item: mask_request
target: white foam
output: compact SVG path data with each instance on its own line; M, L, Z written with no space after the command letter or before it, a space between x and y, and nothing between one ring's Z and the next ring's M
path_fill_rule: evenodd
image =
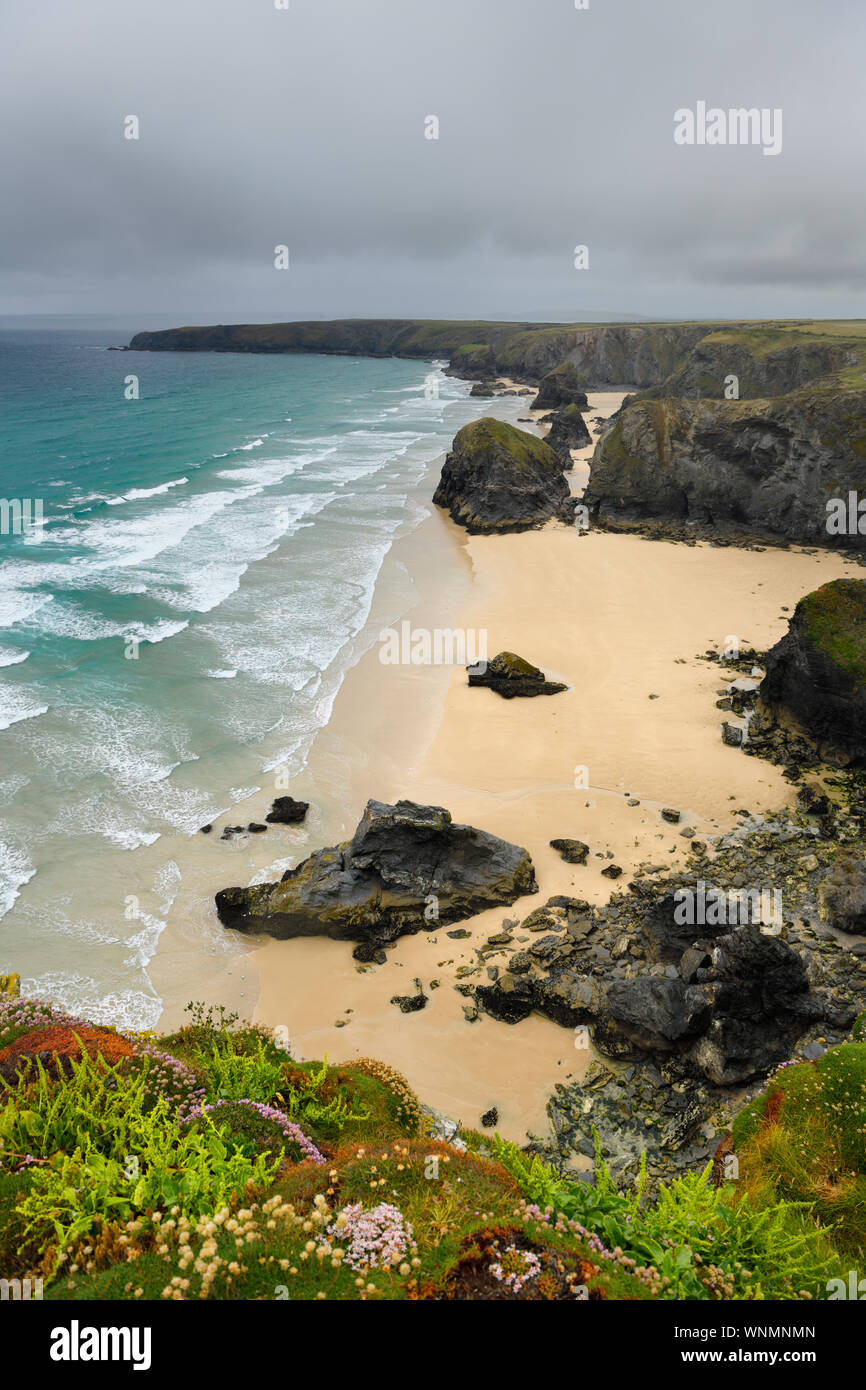
M156 951L159 938L165 928L165 922L144 912L140 912L136 920L142 924L140 930L126 940L125 945L131 950L131 954L124 963L135 968L145 969Z
M35 704L32 697L26 689L16 687L6 686L0 688L0 730L8 729L11 725L37 718L48 711L49 706Z
M20 894L20 889L33 878L36 872L35 867L23 851L0 841L0 919L7 913Z
M190 482L186 476L148 489L138 489L134 488L119 497L110 498L106 499L108 504L114 506L119 505L125 502L142 500L163 494L174 488L181 486Z
M189 627L189 621L178 621L164 620L148 626L144 626L138 629L138 636L150 644L155 645L175 635Z
M275 861L266 868L259 871L249 880L249 886L266 883L276 882L286 871L295 866L297 856L291 856Z
M184 611L207 613L218 607L239 588L241 580L250 565L271 553L284 536L292 534L302 519L319 513L334 499L335 493L310 493L276 498L266 510L256 499L265 484L255 484L244 490L233 507L196 538L196 548L185 547L183 556L171 556L172 563L152 566L148 573L148 590L153 598ZM225 669L235 669L239 664L232 660L225 662Z
M120 623L86 611L73 602L60 600L54 605L41 624L43 633L55 636L71 638L84 642L134 638L155 645L177 634L189 626L188 620L163 619L150 624Z
M173 904L182 880L181 870L175 860L169 860L157 872L154 878L154 892L160 899L160 907L163 914L167 914Z
M21 651L15 648L0 646L0 668L20 664L27 660L30 655L29 651Z
M71 1012L99 1024L111 1024L122 1030L146 1030L155 1028L162 1012L162 1000L152 991L130 989L114 990L101 994L95 979L73 972L53 971L28 979L24 982L28 996L50 1000Z
M0 629L7 629L30 619L39 611L52 601L52 595L37 594L9 587L11 565L4 564L4 588L0 595Z

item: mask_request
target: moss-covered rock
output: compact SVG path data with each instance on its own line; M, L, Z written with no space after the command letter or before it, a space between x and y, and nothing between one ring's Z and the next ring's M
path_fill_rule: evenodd
M580 410L588 407L585 384L583 378L571 361L565 361L544 376L540 384L538 393L533 404L532 409L557 409L568 406L575 406Z
M569 489L557 454L542 440L503 422L487 417L469 424L458 432L446 461L433 499L436 505L447 509L454 520L473 534L502 533L532 529L562 513L568 502Z
M488 662L482 662L468 668L469 685L490 688L507 700L517 697L525 698L560 693L568 689L567 685L547 680L544 672L516 654L509 652L502 652Z
M788 632L766 657L766 675L760 687L760 721L792 719L825 758L861 766L866 764L866 580L840 579L824 585L798 602Z

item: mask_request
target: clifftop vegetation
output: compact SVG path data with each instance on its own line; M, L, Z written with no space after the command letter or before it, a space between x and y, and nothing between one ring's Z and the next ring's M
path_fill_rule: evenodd
M191 1004L189 1024L164 1038L120 1034L67 1017L49 1005L8 995L0 1005L0 1269L3 1279L42 1277L47 1299L389 1300L822 1299L846 1274L866 1235L866 1043L857 1040L829 1050L819 1061L780 1069L739 1118L709 1169L677 1178L648 1203L642 1177L632 1192L617 1192L599 1153L590 1183L555 1171L496 1135L460 1130L450 1144L436 1137L428 1116L402 1076L382 1063L364 1059L340 1066L295 1060L271 1035L219 1010Z

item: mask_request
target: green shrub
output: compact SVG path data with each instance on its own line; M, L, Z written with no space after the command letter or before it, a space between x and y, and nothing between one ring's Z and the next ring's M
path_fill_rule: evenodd
M53 1272L59 1267L64 1249L103 1221L125 1222L151 1212L175 1209L190 1217L211 1213L242 1196L250 1183L259 1188L271 1184L281 1160L269 1162L265 1154L251 1160L238 1146L229 1147L215 1124L203 1118L201 1124L185 1133L177 1133L163 1100L150 1113L137 1115L131 1127L129 1152L124 1160L106 1155L87 1145L54 1156L48 1166L33 1171L29 1190L15 1208L25 1221L25 1236L33 1240L42 1253L51 1245L55 1252Z
M325 1094L330 1076L327 1056L318 1071L293 1069L291 1083L282 1096L283 1107L292 1120L326 1138L338 1137L349 1123L364 1123L372 1117L369 1108L359 1101L353 1105L346 1085L339 1085L329 1099Z
M112 1065L99 1056L92 1058L84 1052L80 1059L70 1058L71 1076L61 1081L54 1079L37 1059L25 1082L15 1089L0 1080L0 1096L6 1091L6 1103L0 1114L0 1140L8 1153L46 1157L60 1150L70 1150L81 1144L109 1155L122 1157L133 1151L133 1137L146 1106L147 1067L142 1067L136 1074L124 1075L124 1061Z
M213 1103L222 1099L234 1101L244 1099L266 1103L271 1102L283 1085L283 1064L273 1061L268 1054L264 1040L258 1039L251 1050L238 1046L230 1034L223 1046L213 1040L208 1054L202 1056L201 1062L207 1101Z
M601 1156L598 1137L593 1130L596 1144L595 1185L563 1178L536 1157L531 1160L518 1149L495 1136L492 1147L496 1158L512 1175L530 1202L565 1218L577 1233L596 1237L607 1253L640 1277L648 1277L657 1297L668 1299L710 1299L797 1298L803 1289L816 1293L832 1264L832 1253L808 1217L807 1203L777 1202L760 1211L746 1201L734 1202L728 1192L711 1186L712 1163L700 1174L687 1174L662 1187L654 1205L642 1206L645 1184L645 1155L632 1195L619 1193Z
M220 1104L217 1109L202 1116L197 1114L188 1122L190 1127L200 1128L204 1122L211 1122L223 1138L250 1158L263 1154L269 1154L281 1159L287 1152L294 1161L301 1161L304 1157L297 1142L287 1137L276 1120L270 1118L244 1101L233 1101Z

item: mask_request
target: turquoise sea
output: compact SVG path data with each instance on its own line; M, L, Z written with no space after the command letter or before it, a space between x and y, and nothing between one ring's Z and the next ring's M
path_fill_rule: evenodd
M159 848L189 835L262 785L267 769L301 770L316 732L327 720L353 641L366 623L379 570L393 541L418 526L428 512L430 466L465 422L489 411L489 402L468 399L469 385L444 376L439 364L388 359L113 352L137 327L128 331L19 329L0 332L0 499L20 503L43 525L17 526L14 508L6 510L0 544L0 970L19 969L30 992L126 1026L151 1027L162 1007L147 972L182 875L175 858ZM519 402L510 400L496 411L515 419ZM138 399L127 399L129 375L138 377Z

